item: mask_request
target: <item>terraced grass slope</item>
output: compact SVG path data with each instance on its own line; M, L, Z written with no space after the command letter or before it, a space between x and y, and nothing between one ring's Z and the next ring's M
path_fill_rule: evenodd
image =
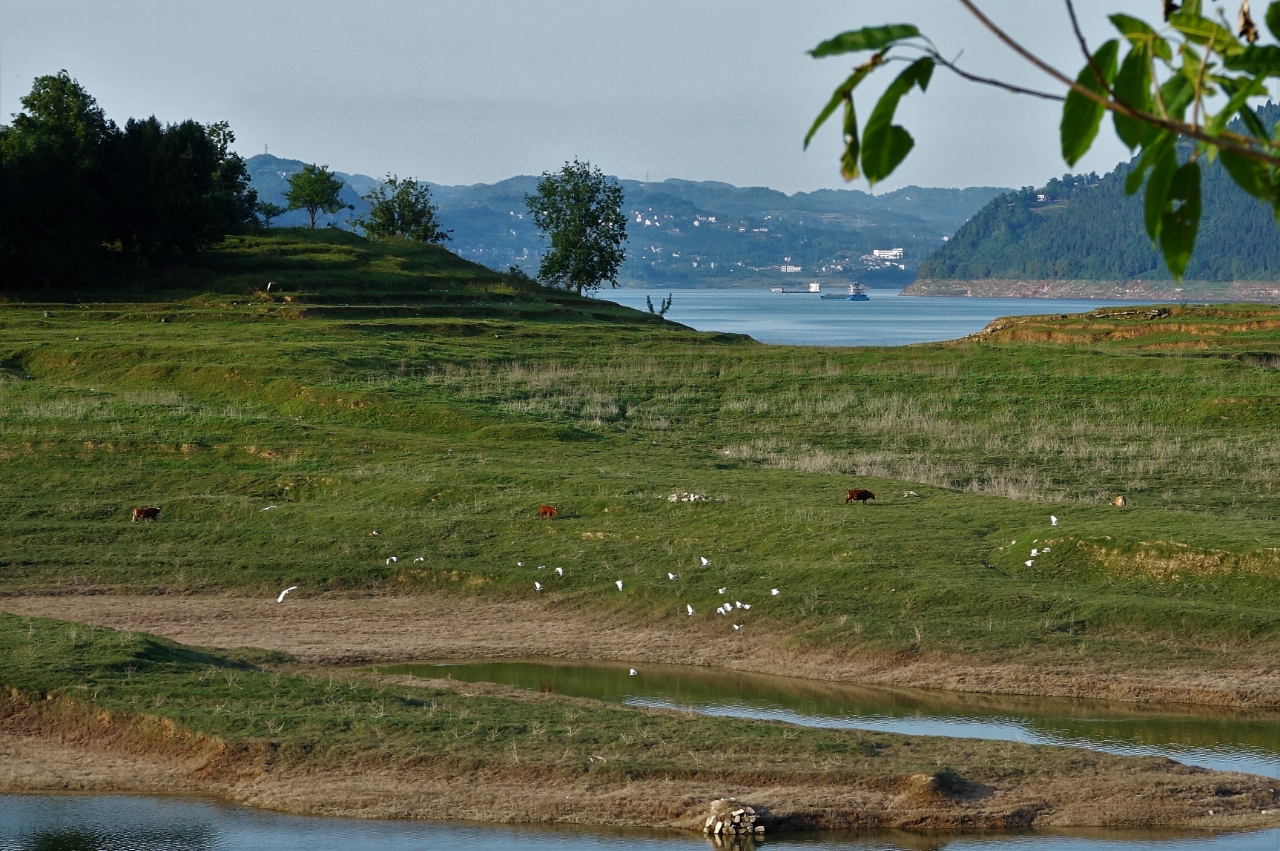
M535 599L604 617L644 619L680 630L694 614L724 630L767 625L816 648L1072 664L1222 666L1280 650L1280 509L1276 371L1247 358L1204 358L1110 342L935 345L884 350L765 347L739 337L694 333L621 308L523 291L480 269L471 284L402 268L395 252L304 234L294 243L229 245L214 274L225 294L145 304L0 307L0 539L0 594L84 590L273 595L293 584L297 595L437 593ZM268 280L282 282L279 299L230 297L231 283L258 294ZM870 487L879 497L867 506L843 504L845 488ZM159 523L130 524L134 505L161 506ZM1273 332L1260 327L1246 348L1274 352ZM728 618L713 613L728 598L753 604ZM560 508L555 521L538 519L540 503ZM482 299L485 284L516 306ZM364 306L340 306L366 285ZM1117 492L1129 496L1125 510L1106 505ZM1183 324L1220 320L1187 312Z

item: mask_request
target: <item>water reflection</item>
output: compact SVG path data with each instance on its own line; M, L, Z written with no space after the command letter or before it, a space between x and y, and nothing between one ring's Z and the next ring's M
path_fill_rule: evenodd
M545 826L518 826L367 820L289 816L224 805L202 799L123 796L33 795L0 797L0 851L261 851L417 851L432 848L496 851L500 849L590 851L710 851L714 849L822 851L1022 851L1027 848L1060 851L1155 851L1159 849L1208 849L1212 851L1250 851L1280 848L1280 830L1231 834L1159 831L1078 831L1062 833L911 833L899 831L839 832L775 836L758 843L718 842L690 832Z
M1280 778L1280 712L1045 698L1030 698L897 688L859 686L682 666L644 665L631 677L627 665L532 661L481 661L382 666L379 671L425 677L449 677L471 682L492 682L630 704L692 710L710 715L777 720L808 726L1080 746L1123 755L1157 755L1208 768L1246 772Z

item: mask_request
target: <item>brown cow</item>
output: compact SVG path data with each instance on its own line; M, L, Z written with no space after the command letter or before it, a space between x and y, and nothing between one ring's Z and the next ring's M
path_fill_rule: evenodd
M845 505L853 501L859 501L865 505L868 500L872 500L876 498L876 494L868 490L860 489L847 490Z
M1110 501L1110 505L1118 507L1124 507L1128 504L1125 495L1122 494L1117 496Z
M156 507L135 507L132 511L131 522L137 522L138 520L151 521L156 521L160 512L160 508Z
M539 511L540 518L545 518L550 519L555 517L559 513L557 509L548 505L544 504L540 506Z

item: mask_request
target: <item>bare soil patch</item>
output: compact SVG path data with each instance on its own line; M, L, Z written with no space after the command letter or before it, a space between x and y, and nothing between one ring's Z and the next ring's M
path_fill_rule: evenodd
M351 598L290 596L283 605L269 599L222 596L63 595L0 598L0 610L22 615L66 619L119 629L161 635L186 644L217 648L256 647L285 651L305 663L333 665L432 659L545 657L720 666L745 671L828 680L988 693L1244 707L1280 707L1280 663L1266 659L1234 668L1106 670L1086 662L1066 667L987 663L927 654L879 654L855 650L844 654L798 646L788 633L762 624L735 634L698 622L672 627L611 619L535 602L498 602L441 595Z

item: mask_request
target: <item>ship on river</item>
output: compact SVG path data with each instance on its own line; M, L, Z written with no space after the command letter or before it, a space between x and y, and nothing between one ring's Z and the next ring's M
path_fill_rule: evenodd
M860 283L849 284L848 293L829 293L821 294L819 298L826 300L869 301L869 297Z

